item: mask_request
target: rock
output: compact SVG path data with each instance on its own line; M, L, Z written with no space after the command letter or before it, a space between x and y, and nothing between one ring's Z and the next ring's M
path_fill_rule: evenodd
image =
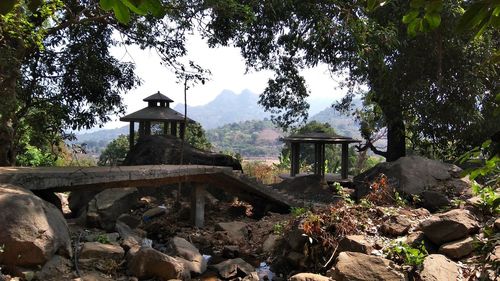
M243 278L242 281L258 281L260 280L259 276L257 272L253 272Z
M148 221L155 217L160 216L166 213L166 207L164 206L158 206L153 208L152 208L143 213L143 221L147 222Z
M168 135L158 135L154 136L142 136L127 155L123 165L148 165L171 164L180 164L181 152L181 140L176 137ZM236 170L243 170L238 160L230 156L224 154L220 154L199 150L186 143L184 146L184 154L183 158L184 164L204 165L217 166L229 166Z
M191 280L189 270L186 270L182 262L170 256L164 254L150 247L141 247L137 252L132 255L128 262L128 269L130 274L140 279L157 278L161 280L179 279L182 280Z
M184 259L185 260L184 264L187 269L194 273L198 274L202 274L206 269L207 265L205 260L196 247L186 240L182 238L178 237L174 237L171 241L171 245L175 255Z
M107 278L96 272L89 272L91 273L86 273L80 277L78 278L73 279L73 281L112 281L116 279L113 279Z
M410 156L406 157L402 157L395 161L381 163L354 178L357 199L360 199L370 192L370 185L380 174L384 174L388 177L389 184L396 188L399 193L409 196L416 195L421 197L423 206L433 211L437 210L447 205L451 199L465 195L469 196L471 192L470 188L471 184L469 178L460 178L459 176L461 169L454 165L417 156Z
M58 256L60 255L56 255L50 260L38 271L35 274L36 279L41 280L61 280L63 276L69 274L73 271L72 268L72 262L68 259L64 257Z
M73 217L78 217L85 213L89 202L95 197L95 195L99 193L101 191L91 190L74 190L76 191L71 191L68 198L68 204L71 211L72 218Z
M396 216L392 216L390 219L385 221L382 225L381 229L384 234L391 236L401 236L406 234L410 228L411 226L411 221L407 218L405 216L397 215Z
M333 281L333 279L318 274L310 273L301 273L294 275L288 280L293 281Z
M396 281L404 280L404 276L399 267L389 260L379 257L367 255L362 253L350 252L343 252L338 255L333 278L338 281L348 281L355 280L359 281L370 280L383 280L387 281L392 280Z
M137 199L138 192L137 188L127 188L107 189L97 194L88 204L87 219L87 223L95 224L97 226L108 231L113 231L118 217L124 213L127 213L131 209L137 206L138 198Z
M421 281L435 281L454 280L458 280L459 274L459 269L457 265L453 262L448 259L444 256L439 254L433 254L425 257L423 264L423 268L420 274Z
M128 226L129 228L134 229L138 227L140 225L141 221L141 220L131 215L127 214L122 214L117 218L117 222L122 222Z
M279 235L271 234L264 240L262 247L262 251L266 253L272 253L277 245L278 241L279 241L280 237Z
M466 237L466 238L456 241L449 242L442 245L439 249L439 253L443 254L450 258L455 259L459 259L472 253L474 249L473 241L474 243L474 241L472 237Z
M120 221L117 221L115 227L116 229L122 238L122 242L121 244L124 249L127 250L134 248L138 248L141 244L142 239L141 236L131 229L130 228L129 226L124 223Z
M234 259L229 259L217 264L209 266L215 269L222 278L228 278L237 277L238 273L242 272L244 277L245 276L250 274L255 271L254 267L249 264L242 259L238 258Z
M303 251L305 243L307 242L307 238L303 234L305 233L300 229L294 229L286 233L285 240L288 244L292 250L299 251Z
M497 264L500 263L500 245L495 245L497 246L493 249L492 253L489 254L488 260L492 262L493 264Z
M497 231L500 231L500 218L497 218L494 223L494 225Z
M373 243L369 242L366 240L364 235L348 235L342 239L339 243L339 247L338 252L348 251L349 252L358 252L362 253L369 254L372 252L373 248Z
M479 225L475 218L471 215L469 211L461 209L455 209L444 213L432 216L428 219L420 223L420 227L426 237L434 243L438 245L466 237L468 235L473 233L479 229Z
M125 253L122 247L117 245L109 244L104 244L96 242L88 242L84 243L80 252L80 259L110 259L118 262L123 258Z
M286 257L287 262L291 265L296 269L301 268L305 268L305 263L306 257L301 253L297 253L299 252L291 251Z
M224 246L224 247L222 251L222 257L227 259L231 259L239 257L239 247L234 245L227 245L229 246Z
M221 231L225 231L228 235L230 239L240 243L246 240L248 236L248 226L246 223L242 222L235 221L233 222L225 222L217 223L215 227L215 229Z
M427 239L422 231L417 231L410 234L406 237L405 243L414 248L420 248L422 244L422 242L425 248L428 252L433 252L437 251L437 247L431 242Z
M3 245L3 250L0 254L0 264L12 266L24 266L28 267L32 266L43 265L48 261L57 253L62 256L67 257L71 257L72 253L71 248L71 243L68 226L60 210L56 209L53 205L35 196L32 192L16 186L5 184L0 184L0 245Z

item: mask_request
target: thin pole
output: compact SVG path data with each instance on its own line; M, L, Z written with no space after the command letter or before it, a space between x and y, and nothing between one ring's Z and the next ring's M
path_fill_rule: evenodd
M185 77L184 86L184 125L186 128L187 116L187 77ZM185 137L185 133L181 135L181 148L180 161L180 165L184 165L184 155ZM179 181L178 186L177 202L180 204L182 183L180 182Z

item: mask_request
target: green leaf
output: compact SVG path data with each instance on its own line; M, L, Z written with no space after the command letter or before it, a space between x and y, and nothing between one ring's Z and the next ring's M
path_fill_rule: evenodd
M425 0L412 0L410 3L410 7L413 9L418 9L422 7L423 7L423 6L425 2Z
M476 27L488 14L488 4L486 4L481 2L477 2L473 4L472 4L469 9L467 9L463 16L461 18L457 26L458 30L463 30L472 29Z
M133 12L140 15L146 15L148 11L142 7L140 5L139 7L135 5L135 4L128 0L122 0L123 4Z
M18 1L16 0L1 0L0 3L0 14L3 15L7 14L8 13L13 9L15 5Z
M418 32L421 21L421 19L419 22L419 19L415 19L408 24L407 28L407 32L410 37L412 37L416 36L417 32Z
M402 22L406 24L408 24L417 18L419 14L419 11L417 10L411 10L411 11L407 13L407 14L403 16Z
M424 18L427 22L431 30L435 29L436 28L440 25L441 21L441 17L439 13L436 13L432 14L426 13L424 17Z
M130 12L128 8L120 1L119 0L115 0L115 5L114 3L113 9L115 16L118 21L123 24L128 24L130 20Z
M153 15L153 16L158 17L162 17L164 16L166 12L164 7L160 0L142 0L140 7L145 9Z
M116 1L117 0L100 0L99 3L102 9L106 11L108 11L112 10Z
M426 2L425 8L425 12L428 13L441 13L443 6L443 1L441 0L434 0L427 3Z

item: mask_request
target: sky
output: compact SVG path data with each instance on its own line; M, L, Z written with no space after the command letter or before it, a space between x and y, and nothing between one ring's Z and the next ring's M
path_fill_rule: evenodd
M220 93L226 89L239 93L246 89L258 94L262 93L267 84L267 80L273 76L272 72L268 71L245 73L245 66L244 61L238 49L233 47L210 48L199 35L193 34L188 37L187 45L188 53L187 58L210 70L212 74L209 81L203 85L199 84L189 89L187 96L187 103L191 106L203 105L211 101ZM142 99L159 91L174 100L173 107L178 103L183 103L183 85L176 83L176 76L169 70L160 64L160 59L154 50L142 50L134 46L114 48L111 53L119 60L135 62L136 66L136 73L142 81L142 85L124 95L124 102L127 107L127 115L146 106ZM331 99L331 103L325 103L325 107L329 106L333 101L342 97L344 92L338 86L338 79L332 77L324 64L302 72L310 89L310 99L321 99L326 98ZM104 128L108 129L121 127L126 124L118 120L120 116L112 116L112 121L105 124Z

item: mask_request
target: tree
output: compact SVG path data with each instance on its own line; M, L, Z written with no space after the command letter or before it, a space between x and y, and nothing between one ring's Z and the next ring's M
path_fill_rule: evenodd
M236 1L231 10L225 9L215 0L207 35L211 44L226 45L232 43L240 48L249 68L275 70L275 78L270 80L267 88L261 96L260 103L274 114L274 120L283 126L288 126L306 116L308 91L298 70L326 62L333 74L347 76L345 85L349 88L348 102L354 94L361 92L357 85L367 85L369 90L362 93L367 105L387 131L387 151L375 151L391 162L405 155L407 137L413 135L431 144L454 142L456 137L463 137L457 129L464 125L475 126L486 135L489 129L482 126L489 122L475 122L481 119L489 120L489 113L483 109L491 107L498 85L490 81L498 81L498 66L488 61L499 42L494 30L490 30L474 41L470 42L471 34L458 34L455 27L463 12L460 6L463 1L444 1L439 28L411 37L407 35L407 27L401 20L410 8L407 1L390 1L385 5L374 10L365 9L355 1L260 1L256 2ZM437 118L432 113L444 114ZM437 138L441 130L447 131ZM245 11L240 14L233 11Z
M77 129L88 128L107 122L111 113L120 113L124 111L121 95L139 84L140 80L135 76L133 64L120 62L110 55L109 51L112 46L137 44L142 48L155 48L161 55L164 64L174 70L182 68L177 58L185 54L185 31L192 28L191 20L195 13L195 3L191 6L191 1L179 1L161 6L165 19L152 16L145 12L141 12L146 16L132 15L127 25L119 24L113 14L120 20L119 9L104 5L103 10L96 1L71 1L42 1L41 5L30 6L33 2L19 1L9 13L0 16L0 91L2 98L0 109L0 165L13 165L23 134L30 132L33 136L30 145L37 146L41 142L55 143L66 137L63 130L68 128ZM122 41L117 41L112 34L120 34ZM144 0L149 3L156 1Z
M98 163L99 166L115 166L120 164L124 160L126 156L129 151L129 140L127 135L121 135L109 143L100 155Z

